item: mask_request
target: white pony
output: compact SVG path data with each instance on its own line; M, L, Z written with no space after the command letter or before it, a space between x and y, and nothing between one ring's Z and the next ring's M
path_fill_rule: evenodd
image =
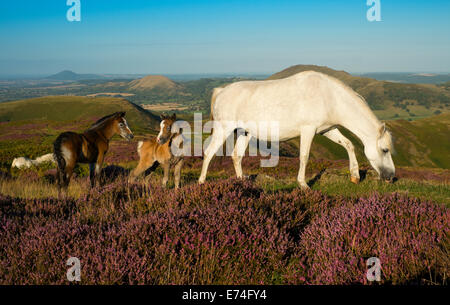
M204 159L199 183L203 183L206 178L208 166L213 156L232 132L237 129L244 129L247 133L238 137L232 155L237 178L243 177L241 163L251 136L266 141L271 141L271 135L262 136L258 128L259 124L253 123L276 121L279 127L279 140L284 141L300 136L300 167L297 180L301 188L308 188L305 178L305 170L309 155L311 144L316 134L321 134L344 147L348 152L350 164L351 182L358 183L360 179L358 164L355 154L353 144L337 130L337 126L342 126L354 133L363 142L365 155L382 180L392 182L395 175L395 168L391 155L393 149L391 136L383 124L379 121L361 96L337 79L324 74L312 71L305 71L284 79L259 81L244 81L231 84L223 88L214 89L211 105L211 113L215 124L210 144L204 152Z

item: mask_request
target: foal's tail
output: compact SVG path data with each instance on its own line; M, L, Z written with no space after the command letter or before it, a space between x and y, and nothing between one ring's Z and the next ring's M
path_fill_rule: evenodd
M57 181L60 188L66 179L64 179L65 175L66 161L64 158L62 151L62 142L65 140L66 136L63 132L63 134L59 135L55 141L53 145L54 147L54 151L53 155L55 160L57 164Z

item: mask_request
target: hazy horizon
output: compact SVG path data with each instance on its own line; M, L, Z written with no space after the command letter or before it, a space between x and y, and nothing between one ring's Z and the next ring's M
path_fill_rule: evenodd
M24 79L43 78L51 76L57 74L61 72L68 71L73 72L77 74L90 74L104 76L133 76L140 77L148 75L162 75L166 76L170 78L170 76L176 77L191 76L205 76L210 77L214 76L217 77L224 76L222 77L231 76L269 76L273 74L282 71L272 71L263 73L261 72L223 72L185 73L168 73L160 72L138 73L112 73L90 72L85 72L81 73L77 71L69 70L66 69L61 71L50 74L45 73L37 74L0 74L0 79ZM344 71L353 75L378 74L404 74L417 75L424 74L445 75L449 75L450 72L421 71L372 71L358 72Z

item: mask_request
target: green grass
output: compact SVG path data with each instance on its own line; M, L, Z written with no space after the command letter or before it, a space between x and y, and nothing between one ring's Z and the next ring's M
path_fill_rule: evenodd
M321 176L310 188L321 191L332 196L340 196L356 198L364 196L369 196L375 192L383 194L394 193L404 193L410 196L432 201L450 207L450 188L448 183L435 181L418 181L410 179L400 179L393 184L378 180L374 172L370 169L368 177L358 184L351 183L348 174L346 170L339 170L328 169ZM298 187L295 177L291 177L283 179L278 179L275 177L257 177L255 182L266 191L272 193L283 191L289 192ZM314 176L310 176L309 181L313 180Z
M425 180L416 180L405 178L401 178L393 184L378 180L377 175L373 170L369 170L365 179L359 184L350 183L348 170L344 168L329 168L312 183L317 174L310 174L308 178L312 189L320 191L331 196L341 196L355 198L368 196L376 192L381 194L398 193L408 194L408 196L429 200L450 207L450 188L447 181ZM54 196L57 192L56 186L48 181L48 177L44 175L46 170L50 168L48 164L26 170L12 170L13 180L0 178L0 193L14 197L37 198L43 198L47 196ZM296 176L280 178L275 175L256 175L250 178L266 192L270 193L289 192L297 188ZM78 172L78 178L72 180L69 192L71 196L77 198L81 196L88 185L87 166L81 166ZM190 184L196 184L200 173L200 168L186 168L182 169L182 186ZM230 178L235 176L225 169L214 171L208 171L207 180L211 181ZM141 183L161 184L163 172L160 166L148 179L141 178ZM121 165L127 169L133 169L137 162L129 162ZM171 172L168 188L173 188L173 173ZM34 179L29 180L31 172L35 172ZM244 173L248 173L244 167Z
M394 184L390 184L383 181L373 179L368 179L363 181L357 185L350 182L344 177L333 175L324 175L323 179L313 186L313 188L324 192L331 195L341 195L347 197L358 197L370 195L375 192L382 193L405 193L412 197L420 198L440 203L450 207L450 189L448 184L437 182L416 181L408 179L401 179Z

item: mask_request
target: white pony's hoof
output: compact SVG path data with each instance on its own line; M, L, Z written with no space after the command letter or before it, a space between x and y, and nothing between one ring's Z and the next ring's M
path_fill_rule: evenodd
M299 186L302 190L310 190L310 187L304 182L298 182Z
M350 179L352 183L357 184L359 184L360 180L360 178L358 177L353 177L353 175Z

